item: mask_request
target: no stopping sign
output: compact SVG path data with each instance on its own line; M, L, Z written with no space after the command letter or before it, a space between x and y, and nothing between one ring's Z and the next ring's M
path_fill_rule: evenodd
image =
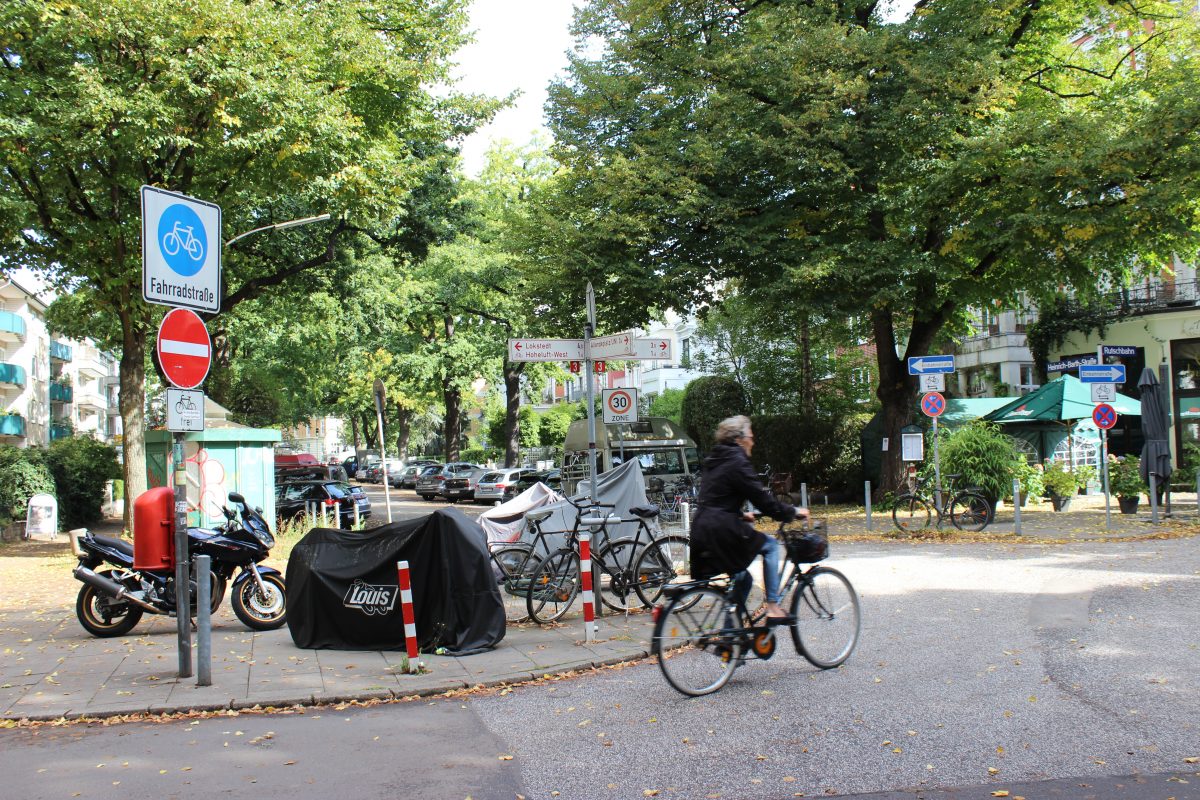
M637 390L630 388L617 388L615 389L604 389L602 393L603 421L606 424L622 422L636 422L638 417L637 404Z

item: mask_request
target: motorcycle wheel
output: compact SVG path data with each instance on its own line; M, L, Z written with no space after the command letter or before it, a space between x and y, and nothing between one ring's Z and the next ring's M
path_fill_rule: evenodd
M125 635L135 627L143 615L142 609L126 601L117 601L90 585L84 584L77 595L76 614L83 628L96 637L107 638ZM104 570L97 573L114 581L113 570Z
M279 575L261 575L266 591L266 597L260 592L256 581L252 578L246 580L237 586L231 598L232 606L235 614L242 623L252 630L260 631L273 630L282 626L286 620L286 591L284 581Z

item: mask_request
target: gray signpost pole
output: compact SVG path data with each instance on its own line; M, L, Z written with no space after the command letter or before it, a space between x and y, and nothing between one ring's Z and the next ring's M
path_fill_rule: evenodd
M176 431L173 436L174 485L175 571L175 596L177 621L179 666L178 677L192 677L190 598L189 586L190 582L188 556L186 484L186 466L184 462L184 434Z
M374 383L373 389L377 415L382 477L385 494L385 505L387 509L387 522L392 523L392 512L390 504L390 480L388 472L385 448L385 435L383 417L383 412L385 396L385 388L381 379L377 378ZM334 521L340 528L340 516Z
M593 363L590 352L590 342L594 332L596 322L595 315L595 299L592 285L589 280L586 290L587 321L584 328L584 371L586 375L586 398L589 435L589 468L590 472L589 489L589 499L593 504L596 499L597 459L596 447L597 437L597 430L594 405Z

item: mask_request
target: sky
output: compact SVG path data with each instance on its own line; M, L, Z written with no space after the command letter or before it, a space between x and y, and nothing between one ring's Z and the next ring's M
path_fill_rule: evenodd
M468 137L463 146L464 168L468 174L477 175L483 165L484 156L491 139L507 139L518 145L527 143L536 131L543 130L543 106L547 98L546 88L550 81L567 66L566 54L572 44L569 28L573 12L573 0L475 0L470 9L470 27L475 33L476 42L458 51L459 91L500 97L518 89L521 93L513 106L498 113L494 121Z

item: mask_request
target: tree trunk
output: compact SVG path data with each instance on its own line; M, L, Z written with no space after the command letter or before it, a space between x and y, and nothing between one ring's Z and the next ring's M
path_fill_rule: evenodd
M460 450L460 416L461 394L459 390L452 385L451 380L448 376L443 378L443 399L445 408L444 427L445 455L447 462L459 460Z
M356 452L362 445L362 441L357 416L353 414L350 415L350 420L352 431L352 438L353 446Z
M147 487L144 408L145 404L145 331L134 327L133 319L122 313L123 346L119 364L119 404L123 427L122 441L124 490L124 523L126 531L133 531L133 502ZM168 473L167 480L169 486L171 477Z
M374 415L367 412L360 412L361 416L363 440L366 448L371 449L378 449L377 442L377 428Z
M396 421L397 432L396 433L396 449L397 457L402 460L406 460L411 434L411 424L415 414L413 411L404 409L397 406L394 417Z
M504 463L505 467L515 467L519 462L520 431L519 426L520 392L520 376L524 363L515 363L506 361L504 367L504 380L506 395L506 405L504 431L505 435L505 448Z
M800 337L801 373L800 377L801 397L801 404L804 415L810 418L815 414L815 383L812 366L810 324L810 318L808 312L802 312L799 328Z

